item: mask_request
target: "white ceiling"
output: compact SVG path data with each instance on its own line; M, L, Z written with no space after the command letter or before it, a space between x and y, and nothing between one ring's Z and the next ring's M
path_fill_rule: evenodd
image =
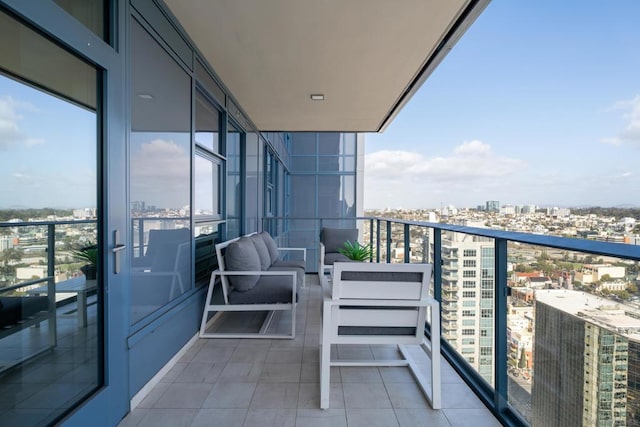
M380 131L399 110L489 1L483 0L476 4L470 0L176 0L165 0L166 4L253 122L263 131ZM435 56L437 47L471 2L475 8L466 15L456 34L446 41L446 48ZM311 101L310 94L324 93L325 101ZM423 72L423 68L429 60L434 63Z

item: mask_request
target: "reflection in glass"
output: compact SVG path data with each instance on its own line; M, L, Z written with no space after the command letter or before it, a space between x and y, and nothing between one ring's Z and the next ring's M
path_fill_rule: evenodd
M241 226L241 210L242 202L241 173L241 133L233 127L229 125L226 143L227 190L227 204L226 208L227 214L227 238L239 237L242 231Z
M26 426L53 424L102 384L102 366L97 344L102 341L102 321L99 317L102 300L100 280L87 278L79 269L88 263L75 255L74 250L92 244L99 244L97 230L97 115L95 109L98 75L95 69L7 15L0 13L0 38L3 42L3 53L0 57L0 397L0 424Z
M191 146L190 133L191 87L190 78L179 66L136 21L132 19L132 130L130 144L130 188L133 241L133 268L131 280L131 322L135 323L191 288L190 171Z
M195 140L197 144L215 153L219 153L219 128L220 112L209 103L199 91L196 96L196 121Z
M103 40L107 40L107 34L105 30L107 27L105 20L109 15L107 9L108 0L105 4L105 0L54 0L57 4L70 14Z
M201 153L197 153L195 157L195 162L194 166L195 170L195 201L194 199L195 209L194 213L196 217L213 217L218 218L221 216L219 194L220 170L220 161L208 155Z

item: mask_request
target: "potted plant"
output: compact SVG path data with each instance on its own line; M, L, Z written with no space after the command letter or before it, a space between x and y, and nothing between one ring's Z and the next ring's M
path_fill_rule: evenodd
M351 260L356 261L366 261L370 259L373 255L373 249L371 245L362 245L356 241L354 242L348 241L344 243L344 247L337 250Z
M79 261L84 261L88 264L86 264L80 268L87 280L96 280L97 271L98 249L97 244L93 244L88 246L72 251L72 255Z

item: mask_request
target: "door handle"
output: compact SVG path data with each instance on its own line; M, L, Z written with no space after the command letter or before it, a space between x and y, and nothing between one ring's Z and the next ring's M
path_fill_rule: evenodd
M119 242L119 230L114 230L114 247L112 248L112 252L114 255L114 274L119 274L120 270L120 252L126 249L126 245Z

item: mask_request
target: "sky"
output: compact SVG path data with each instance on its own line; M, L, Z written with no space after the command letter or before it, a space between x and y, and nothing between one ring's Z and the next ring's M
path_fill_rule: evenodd
M640 205L640 24L640 0L530 1L493 0L426 82L382 134L366 134L364 208L438 208L442 206L475 207L497 199L502 204L530 204L559 207Z
M39 208L74 208L95 207L97 182L96 138L97 134L96 113L0 75L0 209Z

